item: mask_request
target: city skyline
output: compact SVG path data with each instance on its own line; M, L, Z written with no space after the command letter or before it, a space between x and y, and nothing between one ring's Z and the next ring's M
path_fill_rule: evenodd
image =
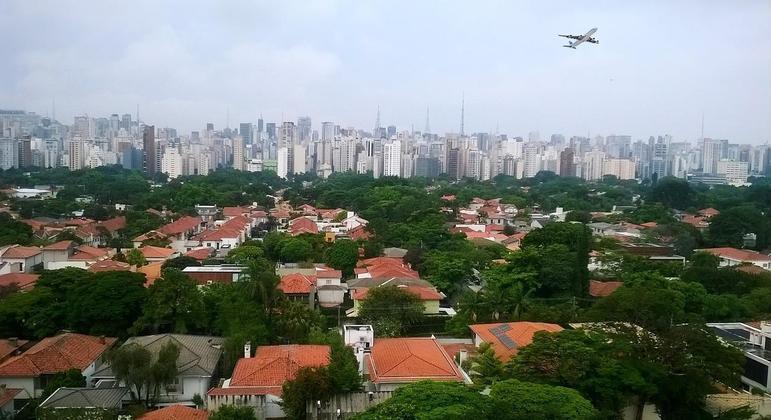
M422 131L428 106L433 133L459 132L462 100L465 104L465 131L522 135L532 131L573 135L625 133L643 139L652 134L668 133L681 142L699 139L702 114L705 121L704 137L727 138L736 143L763 144L771 132L771 49L768 44L771 4L745 1L740 9L720 2L655 2L631 5L600 2L578 6L564 2L539 5L516 3L446 4L442 7L396 2L363 4L340 1L263 3L243 2L209 3L198 7L142 2L127 4L24 2L12 0L1 5L0 23L13 34L25 34L9 44L7 62L0 74L10 87L0 92L1 107L50 113L55 99L57 119L65 122L80 114L134 113L138 104L143 120L189 133L210 120L220 127L255 121L260 114L268 121L294 120L299 115L310 115L317 121L338 121L342 126L373 127L378 104L384 124ZM578 51L563 49L556 33L579 32L597 25L600 44Z

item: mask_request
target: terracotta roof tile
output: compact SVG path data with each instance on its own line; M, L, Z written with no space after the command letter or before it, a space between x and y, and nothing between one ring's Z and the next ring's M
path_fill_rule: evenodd
M52 374L72 369L84 370L99 357L115 342L116 338L106 338L103 343L100 337L71 333L64 333L53 337L45 338L20 355L10 358L0 365L0 377L36 377L42 374Z
M0 286L9 286L15 283L19 288L24 290L33 288L36 282L40 275L35 274L19 273L10 273L8 274L0 275Z
M204 410L200 410L190 407L179 405L170 406L149 412L139 417L138 420L204 420L208 419L208 412Z
M296 236L301 234L308 233L315 234L319 232L316 222L306 217L300 217L290 221L290 225L288 231L292 236Z
M13 388L4 388L0 390L0 408L1 408L14 399L23 391L23 389Z
M2 258L19 259L24 259L33 257L41 253L41 249L36 247L18 246L11 246L2 254Z
M177 252L174 249L157 247L153 246L146 245L139 248L139 249L146 258L151 259L163 258L165 259L170 257Z
M213 248L204 247L206 248L201 248L192 250L187 252L185 256L191 257L199 261L205 260L211 257L213 253Z
M463 378L458 368L452 359L435 339L429 338L386 338L375 340L370 355L365 356L369 367L370 378L373 383L401 383L425 380L462 382Z
M130 271L130 265L126 263L107 259L95 262L88 267L88 271L94 272L117 271Z
M510 322L508 323L476 324L469 326L473 332L479 336L483 341L491 344L496 354L501 360L505 362L512 358L518 351L518 349L531 343L534 334L539 331L556 332L562 331L562 327L555 324L536 322ZM500 329L500 334L504 335L513 342L514 346L512 347L505 345L495 334L496 329Z
M244 214L249 214L250 212L251 211L247 208L243 207L224 207L222 211L223 211L223 215L226 217L233 217L240 216Z
M44 247L43 250L66 250L70 248L71 247L76 246L76 242L69 240L62 240Z
M124 228L125 228L126 224L126 216L120 216L113 218L102 221L96 225L105 228L108 232L112 233Z
M604 281L590 280L589 288L589 292L590 296L597 297L605 297L610 295L617 289L623 285L623 282L617 281Z
M284 294L308 294L312 293L316 280L316 276L308 276L298 273L293 273L281 277L278 287Z
M82 246L77 247L74 253L68 258L71 260L95 260L108 256L109 250L105 249L97 248L85 245L80 245Z
M11 355L15 351L29 342L28 340L16 339L16 344L11 344L11 340L7 339L0 339L0 360L2 360L6 357Z
M714 255L720 257L734 260L743 261L771 262L771 258L767 255L754 251L744 250L728 247L723 247L721 248L714 248L700 249L696 251L706 252Z
M285 382L294 378L298 370L305 367L327 366L329 362L330 347L325 345L281 345L277 346L261 346L257 348L254 357L239 359L234 369L230 384L233 387L277 387L281 387Z
M201 222L200 218L189 216L185 216L173 222L163 226L158 230L164 234L171 235L178 235L189 231L193 231L197 229Z

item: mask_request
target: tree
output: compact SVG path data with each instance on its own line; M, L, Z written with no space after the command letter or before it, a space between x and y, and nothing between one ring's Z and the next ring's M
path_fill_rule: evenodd
M686 180L668 176L657 181L651 190L648 197L650 201L662 203L669 208L674 208L679 210L683 210L693 205L695 194Z
M632 362L618 355L628 354L630 343L622 340L612 341L608 335L601 330L567 330L555 333L538 332L534 335L532 343L522 348L510 362L508 367L516 378L529 381L574 388L590 399L593 405L609 418L618 416L635 396L652 394L653 390Z
M289 343L302 343L307 342L309 333L313 329L322 327L324 320L320 312L310 307L307 302L285 300L281 305L279 310L280 314L276 319L274 330L276 336Z
M131 265L138 267L140 267L147 264L147 261L144 255L138 248L133 248L126 253L126 261Z
M314 344L323 344L331 347L328 369L331 385L336 394L347 393L359 390L362 384L362 378L359 372L359 364L351 346L346 346L341 335L335 330L328 331L325 335L321 329L314 329L309 335L309 343Z
M124 383L128 388L132 399L135 403L141 401L143 393L147 385L150 374L152 355L146 348L134 343L124 345L109 352L107 358L110 364L110 367L117 380Z
M383 286L368 289L367 295L361 302L358 312L360 318L372 324L381 336L400 336L406 328L418 322L423 317L424 307L423 303L418 296L395 286Z
M199 261L192 257L183 255L183 256L176 257L165 261L162 265L161 270L163 271L167 269L172 268L180 270L184 270L185 268L193 266L193 267L201 265Z
M570 292L575 296L584 296L588 295L589 276L588 269L591 234L590 230L584 225L571 223L557 222L546 225L540 229L533 230L522 239L522 250L529 248L544 255L545 262L541 264L540 276L542 280L549 279L553 272L558 277L564 275L567 268L556 266L552 263L559 261L568 261L572 266L572 279L570 283ZM554 245L563 246L567 249L561 250ZM563 254L563 258L557 257L559 253Z
M596 412L590 402L584 398L575 390L563 387L523 382L515 379L494 383L489 393L496 419L508 420L551 419L578 420L587 420L595 418Z
M494 412L496 416L503 413L496 413L489 404L488 398L471 388L459 383L423 381L406 385L397 389L389 399L356 416L356 420L392 420L430 419L434 420L447 419L476 419L491 418Z
M40 396L41 401L44 400L60 387L86 387L86 378L82 375L80 370L76 369L70 369L65 371L56 373L49 378L42 395Z
M147 298L148 292L144 285L145 279L144 274L125 271L109 271L96 273L84 277L72 290L66 299L68 309L66 315L68 320L67 324L74 330L95 335L121 336L125 337L129 329L141 314L143 306Z
M259 259L264 259L265 255L261 247L254 245L241 245L230 251L225 259L229 263L233 263L243 265L247 265L250 263Z
M209 416L209 420L257 420L257 419L252 408L248 406L225 405L220 408Z
M478 347L478 355L471 359L471 368L470 375L476 384L489 385L502 378L504 373L503 364L495 353L495 351L489 343L484 343Z
M341 270L346 277L351 276L358 260L358 245L354 242L350 240L338 240L326 251L325 260L329 266L335 269Z
M32 238L33 234L31 226L25 223L15 220L8 212L0 212L0 246L16 244L25 245L29 244Z
M154 404L160 396L160 390L174 381L178 374L177 362L179 355L179 347L171 341L162 346L155 358L149 350L135 343L129 343L110 351L107 356L112 371L118 381L125 383L129 390L131 397L134 402L144 401L147 406Z
M729 246L739 248L743 248L743 237L745 234L754 233L757 237L754 249L765 249L769 243L769 239L771 228L771 224L767 216L763 215L761 211L752 206L740 206L728 209L711 218L709 227L708 236L709 241L715 246Z
M449 295L461 289L463 285L471 276L473 272L473 267L472 262L468 259L471 255L452 252L432 251L426 255L422 265L421 270L432 284L442 291Z
M298 238L291 238L282 242L280 250L280 259L284 262L296 262L307 261L313 253L313 247L305 240Z
M332 397L334 393L329 376L329 370L325 367L306 367L297 371L296 377L292 380L285 382L282 388L282 406L288 418L301 420L306 418L306 405L307 401L314 401L318 400L325 401Z
M155 281L148 289L148 298L141 317L137 320L133 327L135 332L147 331L160 332L187 333L194 330L202 324L203 314L203 303L201 294L198 289L196 283L177 269L169 269L163 272L163 277Z
M591 223L592 217L590 213L586 211L578 210L572 210L566 215L565 220L567 222L578 222L584 224Z

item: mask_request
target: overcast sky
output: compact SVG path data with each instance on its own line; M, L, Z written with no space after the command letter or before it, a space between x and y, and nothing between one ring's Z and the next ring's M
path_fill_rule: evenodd
M26 0L1 0L0 25L4 38L0 47L0 108L20 108L47 114L55 97L57 119L71 124L73 115L108 116L112 113L135 113L138 103L143 121L190 132L210 121L224 127L228 108L231 128L241 121L255 121L261 112L267 121L295 120L300 115L311 115L315 129L324 121L372 129L379 103L382 124L423 130L428 105L432 132L458 132L461 97L465 91L466 132L498 132L524 136L538 130L544 139L554 132L567 135L630 134L637 138L669 133L677 140L694 140L699 136L702 112L705 117L705 136L754 143L771 141L771 1L589 1L360 1L310 0L296 1ZM557 33L580 33L597 26L600 45L583 44L576 50L565 48Z

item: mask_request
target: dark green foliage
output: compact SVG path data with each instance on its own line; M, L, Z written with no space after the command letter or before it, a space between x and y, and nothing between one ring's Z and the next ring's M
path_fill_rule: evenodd
M683 210L693 205L695 201L695 194L689 185L686 180L672 177L664 177L655 184L648 195L650 201L658 202L669 208L673 208Z
M359 317L366 322L372 324L374 329L378 331L379 336L398 336L404 333L405 329L423 319L424 305L418 296L395 286L383 286L369 289L366 298L361 301L358 312Z
M246 406L225 405L220 408L209 416L209 420L257 420L253 408Z
M44 400L60 387L86 387L86 379L78 369L70 369L65 371L54 374L49 378L46 386L40 398L41 402Z
M490 402L487 398L471 388L459 383L425 381L404 386L396 390L391 398L386 401L371 408L355 417L358 420L409 420L413 419L450 420L488 418L493 412Z
M282 406L285 413L289 419L294 419L301 420L306 418L306 402L318 400L325 401L334 395L334 391L331 385L331 381L329 375L329 369L326 367L306 367L299 370L296 376L293 380L285 382L282 388Z
M491 401L496 418L504 420L527 420L539 418L546 419L581 420L595 419L596 412L590 402L573 389L562 387L523 382L512 379L493 384L490 394Z
M177 269L168 269L163 272L163 277L155 281L148 289L148 298L141 317L135 323L133 330L139 333L144 331L156 333L160 332L187 333L195 330L203 324L203 300L195 282Z
M757 237L755 249L765 249L769 243L769 232L771 229L771 225L767 216L762 214L760 210L752 206L741 206L725 210L710 219L709 233L708 237L710 242L715 246L728 246L738 248L743 248L743 237L745 234L754 233Z
M326 250L325 261L331 267L342 271L344 276L348 277L353 275L353 270L356 265L358 258L358 245L354 242L350 240L338 240Z
M32 239L32 228L25 223L13 219L9 213L4 212L0 212L0 246L10 245L15 244L26 245L30 243Z
M185 268L193 266L200 266L201 264L195 258L183 255L183 256L176 257L165 261L162 265L162 271L170 268L176 269L181 271Z

